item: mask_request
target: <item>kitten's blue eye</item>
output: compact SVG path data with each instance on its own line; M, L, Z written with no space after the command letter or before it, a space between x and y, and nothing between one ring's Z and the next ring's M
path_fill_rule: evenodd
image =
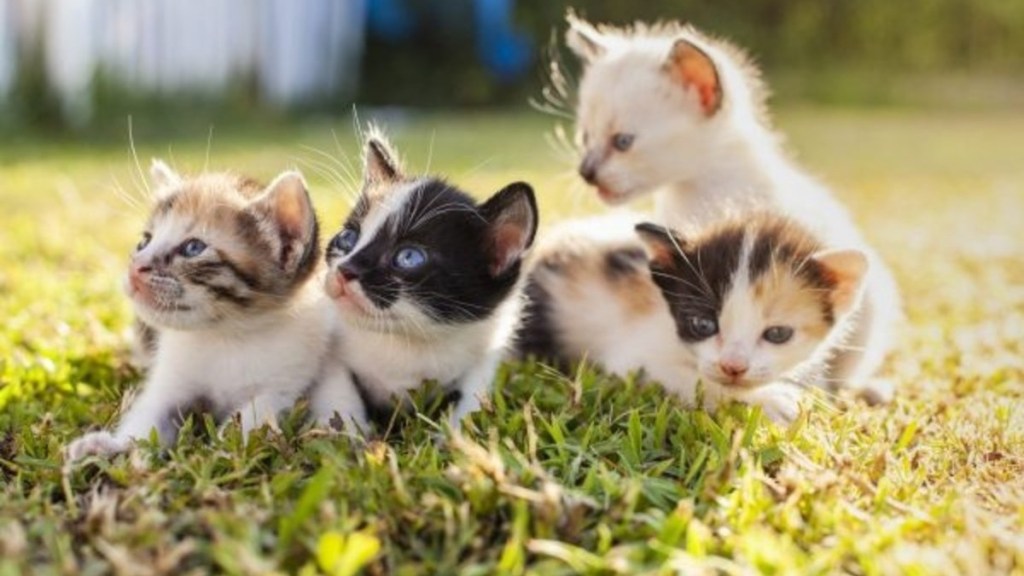
M201 254L206 250L207 246L204 242L196 238L192 238L181 244L178 249L178 253L185 258L192 258Z
M136 247L136 251L140 251L144 249L148 245L152 239L152 234L148 232L144 232L139 242Z
M634 134L624 133L617 133L612 136L612 145L614 149L620 152L624 152L630 149L635 138Z
M787 342L794 336L794 331L792 327L786 326L771 326L765 330L762 336L768 342L779 345Z
M335 236L332 242L335 248L346 254L353 250L359 238L359 233L357 230L350 228L346 228L341 232Z
M700 338L705 339L713 336L718 333L718 325L716 320L710 317L698 316L692 316L687 319L688 326L691 333Z
M420 267L427 262L427 255L422 249L414 247L405 247L398 250L395 254L393 261L395 267L405 270L412 270Z

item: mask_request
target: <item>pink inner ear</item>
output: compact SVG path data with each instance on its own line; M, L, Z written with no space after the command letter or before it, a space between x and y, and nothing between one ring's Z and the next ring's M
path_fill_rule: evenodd
M280 225L285 232L294 238L303 239L307 231L307 223L308 217L303 203L303 199L294 195L287 195L287 197L280 199L276 207L277 213L277 218Z
M685 86L691 87L697 92L703 112L709 116L717 111L721 103L721 90L718 75L714 65L710 58L696 47L682 41L673 48L671 65L672 71L677 80Z
M498 276L507 270L523 251L524 247L524 230L518 226L505 224L496 226L492 233L492 259L490 271L493 276Z

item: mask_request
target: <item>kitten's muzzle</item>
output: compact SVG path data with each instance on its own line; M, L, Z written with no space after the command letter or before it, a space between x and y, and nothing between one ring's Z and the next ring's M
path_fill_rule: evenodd
M336 267L333 274L328 278L326 287L329 296L335 299L353 295L352 289L349 284L356 282L361 278L362 270L356 266L346 263Z
M340 265L337 269L337 274L343 282L352 282L358 280L363 272L359 268L347 263Z
M597 174L601 159L594 152L590 152L585 156L578 169L578 173L588 184L595 185L597 180Z
M133 292L137 292L145 290L148 288L147 276L153 271L152 267L148 265L132 264L129 270L129 283Z
M719 362L719 369L722 373L724 375L736 383L748 372L749 366L745 361L733 360L724 360Z

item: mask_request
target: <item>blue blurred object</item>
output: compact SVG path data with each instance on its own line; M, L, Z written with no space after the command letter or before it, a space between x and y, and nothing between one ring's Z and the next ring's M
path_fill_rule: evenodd
M478 58L491 73L502 83L513 82L525 74L529 68L532 57L532 47L528 37L515 31L512 24L515 0L470 0L472 4L475 41ZM440 10L429 18L421 12L417 12L408 0L370 0L367 15L369 29L373 34L390 42L401 42L412 37L420 25L439 25L444 33L451 36L466 32L461 10ZM436 7L452 0L433 0Z
M410 10L405 0L369 0L367 15L368 26L373 33L389 41L396 42L407 38L413 33L416 24L415 16Z
M484 64L503 82L510 82L516 80L528 70L532 55L531 44L526 36L515 32L512 27L513 5L515 0L475 0L475 15L478 53Z

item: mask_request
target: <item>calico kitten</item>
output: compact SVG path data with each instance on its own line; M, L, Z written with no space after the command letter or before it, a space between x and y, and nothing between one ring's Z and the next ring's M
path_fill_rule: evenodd
M570 363L585 356L620 375L639 370L690 404L696 401L698 382L703 383L703 399L708 408L728 399L762 406L769 418L784 423L796 418L801 387L825 385L827 362L842 346L851 326L850 312L857 306L868 265L866 256L859 250L828 250L800 225L779 216L760 215L721 222L699 234L685 237L649 222L636 226L646 254L629 237L609 233L610 225L605 221L598 236L581 231L561 236L542 257L532 278L533 309L548 324L553 346L547 353ZM593 306L585 317L568 315L586 306ZM621 220L615 228L622 229L627 220Z
M211 412L218 422L239 413L244 433L274 418L278 411L288 408L315 381L331 377L321 372L336 326L332 308L314 280L320 259L317 219L302 176L296 172L284 172L266 188L249 179L225 173L205 173L191 178L180 176L157 160L151 169L157 200L125 276L125 289L138 316L143 356L153 361L143 387L115 430L89 433L69 444L68 457L73 460L91 454L108 454L128 450L135 439L147 438L154 428L162 445L172 443L185 416L194 411ZM326 407L316 417L323 419L331 407ZM344 382L332 386L343 391ZM351 401L359 402L353 389Z
M654 191L656 208L655 220L674 228L701 227L735 211L770 211L790 216L829 246L855 248L865 253L872 264L865 281L867 294L855 313L859 317L848 349L837 355L832 369L833 381L863 382L877 371L892 345L894 326L901 316L898 289L888 268L864 240L847 211L822 184L812 178L787 157L767 115L765 105L766 91L757 69L741 51L727 42L706 36L694 28L673 23L634 26L629 28L596 27L570 14L566 43L584 62L576 109L577 133L582 157L578 171L606 203L620 204ZM881 400L892 392L881 387L875 391Z
M517 321L522 260L533 241L539 218L532 189L525 183L513 183L480 204L454 186L436 177L406 175L389 143L374 130L366 142L363 189L355 208L328 246L326 290L340 311L344 324L338 350L371 413L388 409L427 380L436 381L447 395L459 397L450 418L456 427L463 416L478 409L492 382L497 367ZM340 416L360 422L367 414L355 407Z

